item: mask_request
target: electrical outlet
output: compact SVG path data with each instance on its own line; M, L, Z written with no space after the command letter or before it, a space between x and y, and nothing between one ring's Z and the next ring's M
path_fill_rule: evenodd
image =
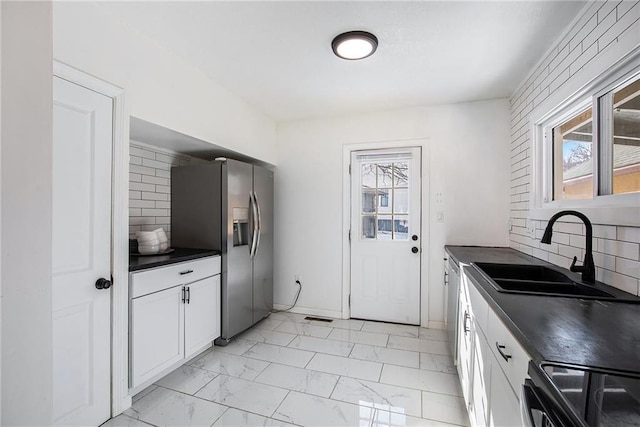
M527 221L527 233L530 237L534 237L535 235L535 223L533 220L529 219Z

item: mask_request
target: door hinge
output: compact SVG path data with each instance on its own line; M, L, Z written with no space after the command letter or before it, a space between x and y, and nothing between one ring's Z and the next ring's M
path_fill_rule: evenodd
M351 229L349 229L348 234L348 238L350 242L351 240Z
M349 164L349 174L353 173L352 172L352 166L353 165Z
M351 293L348 298L349 309L350 307L351 309Z

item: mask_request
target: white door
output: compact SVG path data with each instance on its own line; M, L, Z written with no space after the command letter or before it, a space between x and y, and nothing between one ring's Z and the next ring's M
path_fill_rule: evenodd
M421 219L421 151L418 146L404 149L361 151L353 151L351 161L351 317L416 325L420 323L420 297Z
M53 400L54 422L58 425L98 425L110 418L110 289L97 290L96 281L101 278L111 279L111 176L112 154L112 99L54 76L53 87L53 261L53 330L54 396Z

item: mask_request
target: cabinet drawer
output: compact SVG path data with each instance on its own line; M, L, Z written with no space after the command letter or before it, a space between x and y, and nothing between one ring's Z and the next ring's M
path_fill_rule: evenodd
M513 390L517 395L527 375L528 364L531 358L525 351L493 310L489 310L488 317L487 340L490 347L496 358L501 369L507 378ZM501 352L505 355L510 356L506 361ZM505 346L499 350L498 345Z
M192 282L221 273L221 262L219 256L215 256L159 267L130 274L130 298L135 298L175 286Z

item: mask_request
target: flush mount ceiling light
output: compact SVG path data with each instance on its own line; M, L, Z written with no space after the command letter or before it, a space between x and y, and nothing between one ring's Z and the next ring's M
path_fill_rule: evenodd
M371 33L363 31L351 31L340 34L333 39L332 44L332 48L335 55L343 59L350 60L356 60L363 59L371 55L376 51L378 44L378 39Z

